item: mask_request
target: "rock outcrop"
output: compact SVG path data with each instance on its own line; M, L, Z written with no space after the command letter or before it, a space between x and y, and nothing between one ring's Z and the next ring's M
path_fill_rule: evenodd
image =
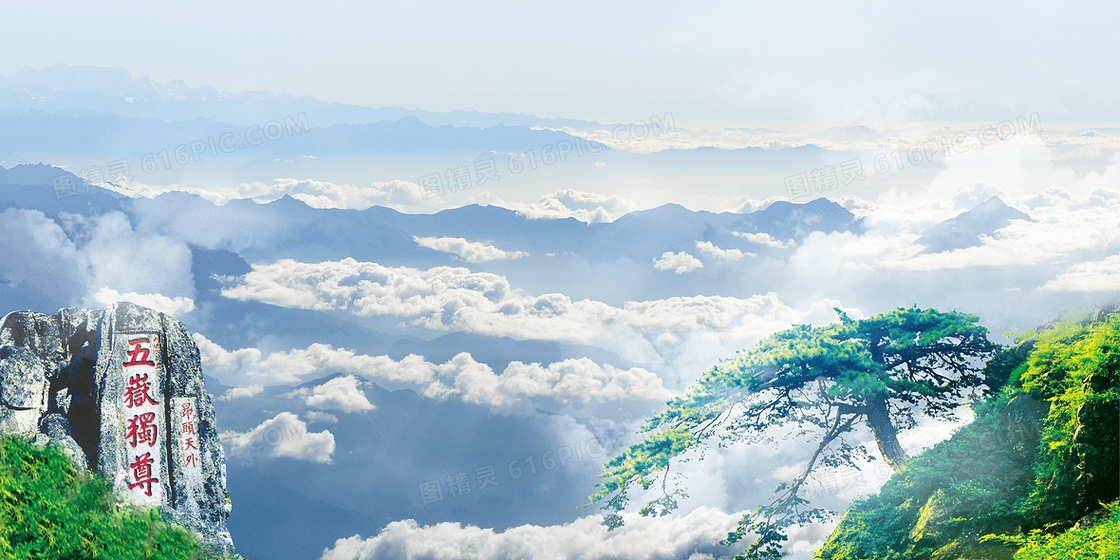
M184 325L162 313L128 303L120 303L98 311L66 309L53 316L25 311L9 313L0 323L0 434L16 434L62 449L80 469L102 473L110 483L137 504L158 506L169 519L198 531L211 548L232 550L227 521L231 506L225 483L225 464L210 397L206 394L197 348Z

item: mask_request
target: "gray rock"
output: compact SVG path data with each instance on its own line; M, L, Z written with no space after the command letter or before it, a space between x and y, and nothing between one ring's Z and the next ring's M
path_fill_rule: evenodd
M24 348L13 346L1 346L0 351L0 403L11 409L24 410L41 410L45 404L47 384L47 370L34 352Z
M69 387L61 387L54 393L55 405L61 410L63 414L69 414L72 397L69 393Z
M79 468L97 471L135 503L160 507L168 517L199 532L210 549L232 551L227 521L232 506L226 488L224 457L210 397L205 389L198 350L185 326L164 314L129 303L119 303L101 311L66 309L53 316L30 312L10 312L0 324L0 433L19 433L63 450Z
M52 377L69 361L67 353L62 343L60 331L61 321L60 316L51 316L28 311L20 311L8 314L0 327L0 346L13 346L26 349L38 356Z
M44 416L39 424L40 432L47 437L47 445L60 449L64 454L68 456L78 470L88 472L88 464L84 452L72 435L70 422L63 414L52 413Z
M0 349L0 433L9 433L30 436L35 434L46 403L47 388L46 371L42 363L34 353L24 348L3 345Z

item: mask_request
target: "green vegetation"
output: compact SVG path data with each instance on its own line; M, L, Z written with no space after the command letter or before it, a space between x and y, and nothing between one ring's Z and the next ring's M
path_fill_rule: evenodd
M984 385L978 366L999 348L987 340L987 329L977 325L978 317L961 313L912 308L898 310L862 320L853 320L838 309L841 322L817 328L801 325L773 335L706 373L683 397L675 399L641 429L651 434L605 464L601 491L590 497L592 502L604 500L605 524L610 530L623 524L619 513L628 503L627 491L638 485L644 490L659 484L662 494L639 510L641 515L666 515L676 507L683 490L667 486L671 461L717 434L721 440L756 442L773 441L776 430L787 429L793 437L814 436L820 442L799 477L779 485L771 502L744 516L725 544L735 543L751 532L756 536L747 549L745 557L778 557L787 527L826 519L828 512L811 506L801 495L804 484L817 467L853 466L868 458L863 447L849 444L843 437L862 423L870 429L884 458L897 472L910 460L897 441L897 430L915 426L915 412L936 418L951 418L964 397Z
M998 539L1020 547L1014 556L1015 560L1047 560L1056 559L1079 560L1120 560L1120 505L1112 504L1106 510L1108 517L1088 527L1077 527L1056 535L1049 535L1038 529L1027 536Z
M101 478L78 473L68 459L58 450L38 447L16 436L0 440L0 559L41 560L99 559L114 560L165 559L170 560L204 558L203 547L195 537L185 529L165 522L157 510L128 507Z
M720 442L769 442L783 426L793 437L816 435L819 446L795 480L779 485L771 501L745 516L723 544L753 538L742 558L778 557L787 527L826 519L829 512L814 507L799 492L815 467L853 466L867 456L842 438L862 423L873 433L882 455L897 472L878 493L853 503L817 556L833 560L946 560L951 559L1120 558L1120 441L1120 312L1115 308L1077 314L1018 336L1012 348L990 345L975 316L907 308L856 322L842 313L840 323L818 328L799 326L777 333L705 374L689 391L642 427L650 435L608 462L592 503L602 500L607 528L619 527L630 489L660 487L660 495L641 508L641 515L666 515L685 492L669 482L672 460L718 436ZM976 420L912 460L898 446L896 432L914 425L915 412L938 418L950 418L955 407L968 402ZM1083 520L1093 511L1102 512L1095 525Z
M863 559L945 559L962 557L1024 560L1039 558L1120 558L1120 508L1109 504L1105 519L1089 527L1070 529L1078 519L1116 499L1120 488L1120 413L1118 409L1120 372L1120 312L1073 315L1055 324L1020 335L1015 348L999 352L989 363L984 375L997 387L984 402L976 404L976 421L958 430L953 437L920 455L883 486L880 493L853 504L817 556L834 560Z

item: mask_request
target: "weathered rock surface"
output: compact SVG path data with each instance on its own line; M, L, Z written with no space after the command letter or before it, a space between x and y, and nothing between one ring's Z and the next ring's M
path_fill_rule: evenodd
M10 433L33 435L37 429L40 417L46 404L46 399L48 383L45 366L33 352L24 348L5 346L0 348L0 431Z
M81 469L99 472L135 503L160 507L170 519L197 530L209 546L219 549L233 549L227 525L231 505L226 488L224 459L210 398L205 390L198 350L185 326L162 313L128 303L117 303L102 311L64 309L55 316L23 311L10 313L0 321L0 434L18 434L61 449Z

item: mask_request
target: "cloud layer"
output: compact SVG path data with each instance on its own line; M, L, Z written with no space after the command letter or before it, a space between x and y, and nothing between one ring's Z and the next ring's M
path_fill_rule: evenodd
M93 300L105 306L118 302L129 302L174 316L188 313L194 310L195 306L192 298L182 297L169 298L160 294L139 294L132 292L121 294L106 286L97 291L93 296Z
M502 259L516 259L528 256L528 253L517 251L504 251L493 246L477 242L470 242L463 238L441 237L414 237L414 241L420 245L435 250L459 255L465 261L471 263L479 263Z
M405 325L439 331L458 330L489 336L593 344L619 353L637 363L660 363L683 352L719 356L728 355L779 329L800 322L829 322L836 319L831 309L840 302L821 300L804 313L787 306L773 293L742 298L722 296L690 296L626 303L618 307L590 299L574 301L564 294L551 293L534 296L513 288L505 276L455 267L417 268L387 266L348 259L309 264L291 260L256 265L238 283L221 291L223 296L244 301L257 301L279 306L328 311L346 311L360 317L400 318Z
M181 314L193 310L194 285L191 270L191 253L186 243L157 234L134 230L126 215L114 211L92 218L65 213L54 221L39 211L8 208L0 212L0 283L17 288L22 287L48 295L59 305L82 305L100 307L115 301L127 300L171 313Z
M729 558L741 548L723 547L712 544L724 538L737 522L741 514L730 514L708 507L699 507L686 515L659 517L641 517L635 514L624 514L626 526L609 532L599 524L603 518L598 515L584 517L567 524L548 526L523 525L500 532L468 525L447 522L422 527L412 519L389 523L377 536L366 539L356 536L338 540L332 549L325 550L321 560L370 560L380 558L419 558L470 560L518 560L529 558L536 560L643 560L651 558L689 560Z
M567 189L554 192L543 196L535 203L506 202L501 200L495 201L495 205L510 209L530 219L554 219L573 218L586 223L611 222L626 213L635 210L636 206L633 202L616 195L606 195Z
M269 183L257 181L219 189L182 186L177 184L155 185L133 182L123 186L107 184L101 186L129 196L152 198L160 194L176 191L194 194L222 206L231 200L250 199L259 203L270 202L286 195L301 201L314 208L355 209L361 210L376 205L411 213L434 212L447 208L447 202L441 197L426 197L423 188L412 182L401 180L376 182L364 187L310 179L276 178Z
M1099 292L1120 292L1120 255L1114 255L1099 261L1076 264L1070 267L1067 272L1062 273L1042 287L1043 290L1058 291Z
M242 349L230 352L196 332L194 339L202 351L203 366L213 375L225 378L240 376L282 382L295 382L312 375L338 372L359 375L381 382L403 383L417 388L418 392L430 398L441 399L455 398L470 403L489 406L493 412L504 414L532 414L535 409L531 399L544 398L566 405L596 401L664 401L672 396L657 375L642 368L621 369L610 365L600 365L587 358L569 359L545 365L512 361L500 375L465 352L442 364L433 364L414 354L398 361L385 356L369 356L318 342L305 349L271 353L262 359L258 349ZM310 407L347 412L364 412L375 409L361 391L361 381L352 375L335 378L313 388L301 388L292 394ZM224 398L229 399L251 396L261 391L252 386L241 389L231 389Z

